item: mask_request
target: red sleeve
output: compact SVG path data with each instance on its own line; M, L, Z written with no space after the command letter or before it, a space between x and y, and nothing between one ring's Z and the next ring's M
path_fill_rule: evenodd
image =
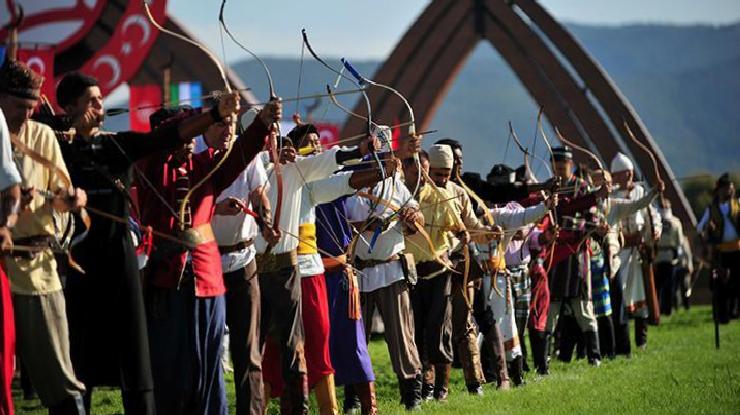
M572 216L578 213L584 213L597 204L597 198L594 192L573 198L561 198L556 209L558 216L568 215L566 216Z
M258 116L252 123L237 139L232 145L233 147L227 158L211 179L214 190L214 194L218 195L225 189L230 186L254 158L264 147L266 137L269 131Z

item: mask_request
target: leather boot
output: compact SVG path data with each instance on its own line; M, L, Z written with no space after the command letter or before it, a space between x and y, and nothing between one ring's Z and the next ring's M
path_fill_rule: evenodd
M435 375L436 375L434 366L430 365L424 365L423 371L422 400L432 400L434 397L434 391Z
M533 361L536 370L539 375L549 375L549 370L547 356L547 343L548 341L546 332L531 330L530 333L530 339Z
M374 382L366 382L353 385L361 403L361 411L362 415L376 415L378 411L377 406L375 386Z
M643 350L647 347L648 320L645 318L636 317L635 320L635 343L637 348Z
M422 401L421 397L422 381L422 374L420 373L413 378L409 379L399 379L402 393L401 399L407 411L413 411L421 409L421 405Z
M571 362L574 350L577 344L577 341L581 334L580 330L574 317L570 316L562 316L559 321L560 334L558 347L559 351L558 356L558 360L568 363Z
M49 407L48 411L49 415L86 415L84 401L81 395L74 395L66 398L61 402L56 405Z
M514 360L509 363L509 375L511 380L515 387L520 386L524 384L523 371L523 360L524 362L523 356L517 356Z
M299 415L308 414L309 407L307 378L306 374L292 374L289 378L285 379L285 386L280 401L280 411L281 415Z
M601 356L599 344L598 333L596 332L590 331L588 332L584 332L584 340L586 351L587 356L589 364L594 366L599 367L601 363Z
M355 386L357 385L344 385L344 393L343 410L344 414L355 414L360 409L361 405L358 389Z
M476 331L471 329L472 333L466 336L461 340L457 344L455 356L459 356L461 366L468 391L472 394L479 395L483 394L480 385L484 378L480 352L478 344Z
M497 389L506 390L510 388L508 372L506 362L506 356L504 344L498 326L494 324L485 334L484 344L489 350L493 358L496 372L497 382Z
M446 401L449 392L448 390L451 367L451 364L439 364L435 366L435 377L434 394L434 398L439 401Z
M314 387L314 391L319 409L319 415L334 415L338 414L338 407L337 403L334 376L333 374L329 374L320 380Z

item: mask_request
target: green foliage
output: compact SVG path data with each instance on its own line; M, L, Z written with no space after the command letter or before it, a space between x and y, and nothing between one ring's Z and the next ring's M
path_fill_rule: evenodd
M554 362L551 369L552 374L544 379L528 373L526 386L506 392L497 391L490 385L485 385L485 397L473 397L466 393L461 371L453 369L450 398L447 403L428 402L423 405L423 413L446 414L515 414L536 413L559 414L585 413L598 414L652 414L677 413L736 414L740 405L740 324L737 320L721 328L721 350L715 350L711 309L707 307L694 307L690 312L680 311L672 316L661 318L661 326L650 328L648 350L636 351L631 359L619 358L613 361L605 361L601 368L592 368L582 361L566 364ZM379 405L381 414L401 414L406 413L398 402L399 395L396 378L392 371L385 342L375 338L369 346L376 373ZM92 414L103 415L123 413L118 390L103 388L95 391ZM21 401L16 398L16 411L18 415L47 414L37 400ZM227 388L232 414L234 410L234 386L232 377L227 375ZM277 402L272 400L268 413L278 414ZM316 413L315 402L312 397L312 413ZM338 391L341 406L342 387Z
M699 221L704 211L711 201L713 196L713 190L718 176L714 175L706 174L700 174L688 177L681 182L681 186L691 206L694 213ZM733 172L730 176L733 181L736 185L740 185L740 172Z

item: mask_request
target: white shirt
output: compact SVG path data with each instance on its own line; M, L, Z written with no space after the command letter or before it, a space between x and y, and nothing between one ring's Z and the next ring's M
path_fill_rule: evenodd
M362 234L357 243L355 253L362 260L386 260L403 251L405 247L402 222L397 221L397 214L394 221L392 221L387 229L379 235L373 250L369 253L369 246L373 235L373 231L367 231ZM391 262L380 264L370 268L366 268L358 272L358 284L360 292L369 292L389 286L394 283L404 279L403 271L400 261L396 260ZM385 188L382 199L389 201L396 206L400 207L408 200L408 207L418 207L418 203L411 198L411 193L397 176L385 179ZM347 219L351 222L364 222L368 217L369 209L373 203L365 197L354 196L347 199L346 205ZM386 218L393 214L392 210L378 203L371 215L382 218ZM377 183L370 193L378 196L382 187L382 183Z
M282 165L282 178L283 186L282 205L278 224L280 229L284 230L279 241L270 252L274 254L286 253L296 249L298 245L298 239L294 235L298 236L298 229L300 222L299 215L302 197L302 188L305 184L329 177L332 173L342 168L336 161L336 154L340 149L336 147L316 155L298 159L294 162ZM258 253L266 252L267 243L260 233L255 240L255 246ZM267 170L269 184L272 189L277 190L276 174L274 174L274 167L270 166ZM277 191L270 191L268 194L273 214L277 211Z
M10 139L10 135L3 111L0 109L0 177L0 191L7 189L14 185L21 183L21 179L20 174L12 156L12 148Z
M506 246L506 265L524 264L529 262L529 243L526 244L526 259L523 257L514 261L514 257L521 254L515 250L524 248L524 241L517 241L512 244L512 239L514 235L513 231L517 229L526 227L538 221L547 214L548 210L547 206L543 203L525 208L518 203L512 202L503 207L490 208L490 212L494 219L495 224L501 226L504 231L507 231L502 241L498 242ZM477 244L479 254L478 258L484 261L488 256L488 246L485 244ZM509 259L515 262L509 263Z
M240 242L255 238L259 232L255 219L249 215L241 212L236 215L214 215L211 223L218 246L227 246L234 245ZM217 203L223 201L229 197L233 197L247 202L249 209L253 209L248 196L256 189L267 184L267 175L260 158L256 157L228 188L223 191L217 198ZM255 255L255 249L253 244L243 250L221 255L223 272L226 273L235 271L244 267L252 261Z
M354 191L348 183L352 173L339 173L322 180L317 181L306 184L303 188L300 216L300 224L315 224L317 227L326 225L316 221L315 207L321 204L330 202L342 196L352 194ZM298 260L299 274L303 277L311 277L320 274L324 272L323 262L319 253L309 254L298 255Z
M724 222L722 242L728 242L740 239L738 234L729 217L730 209L730 203L728 201L720 204L719 209L723 217L723 224ZM697 227L698 232L703 232L708 223L710 215L710 209L707 207Z

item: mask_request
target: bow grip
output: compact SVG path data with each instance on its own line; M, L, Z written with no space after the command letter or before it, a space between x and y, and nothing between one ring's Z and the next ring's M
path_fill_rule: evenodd
M352 75L358 82L360 86L362 86L366 84L366 82L365 78L360 75L358 71L345 59L341 57L341 62L342 62L345 69L349 71Z

